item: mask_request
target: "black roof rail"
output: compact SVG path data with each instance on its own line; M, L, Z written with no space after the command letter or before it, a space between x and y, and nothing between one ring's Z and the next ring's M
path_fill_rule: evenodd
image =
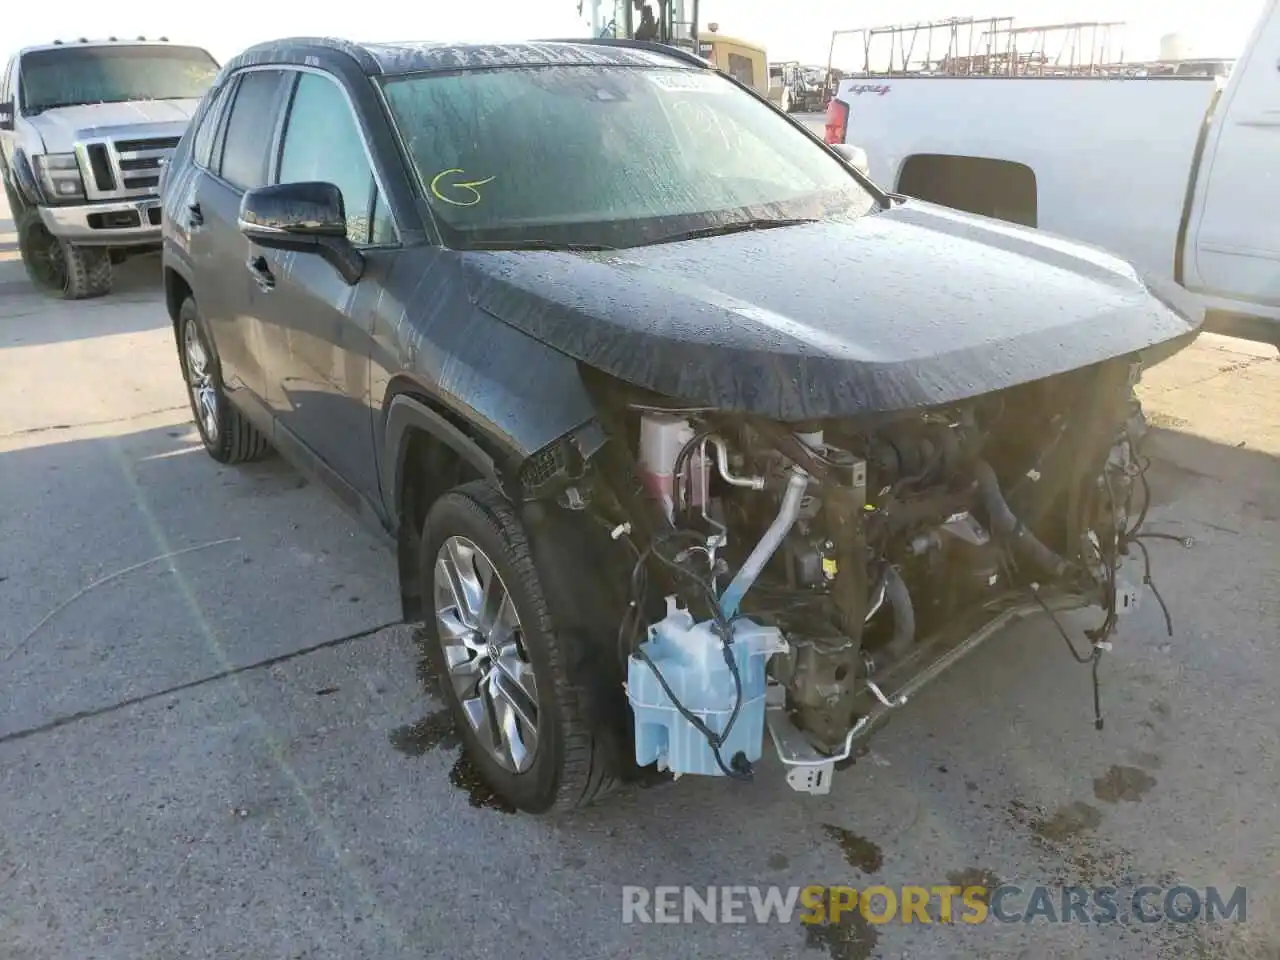
M261 57L287 56L291 54L305 54L308 48L312 50L321 49L352 58L363 72L369 75L381 75L381 66L364 45L343 39L331 37L293 36L258 43L243 50L223 66L234 64L237 69L242 65L264 62Z
M668 56L694 66L705 69L714 69L714 65L691 52L678 47L653 41L604 37L590 38L553 38L536 41L547 43L572 43L619 47L637 49Z

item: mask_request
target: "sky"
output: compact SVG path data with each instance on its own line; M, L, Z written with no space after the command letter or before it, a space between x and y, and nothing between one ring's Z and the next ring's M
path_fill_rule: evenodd
M358 41L417 40L510 40L533 37L587 35L588 22L577 15L577 0L423 0L417 3L336 0L330 4L258 0L168 1L137 0L117 6L94 0L60 0L54 17L39 4L23 3L6 15L0 46L5 55L20 46L81 37L167 36L171 41L199 44L222 62L253 43L289 35L330 35ZM1086 20L1125 21L1125 55L1131 59L1155 58L1161 35L1176 32L1186 35L1190 56L1231 57L1239 54L1264 0L981 0L897 0L891 5L842 0L701 0L701 23L717 22L721 32L764 45L770 59L826 63L832 31L948 17L1013 16L1019 25ZM843 41L836 48L836 63L860 61L854 41Z

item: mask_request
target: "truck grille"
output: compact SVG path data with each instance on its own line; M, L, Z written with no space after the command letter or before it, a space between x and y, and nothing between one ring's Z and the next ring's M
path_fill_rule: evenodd
M156 193L164 167L181 137L177 136L90 142L78 146L84 175L87 198L91 200L111 200L150 196Z

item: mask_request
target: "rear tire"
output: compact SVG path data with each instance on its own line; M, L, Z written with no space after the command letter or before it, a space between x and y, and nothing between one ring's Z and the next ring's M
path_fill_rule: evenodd
M76 246L53 235L44 224L36 208L26 208L16 215L19 247L25 270L33 284L44 293L68 300L90 299L103 296L110 292L112 284L112 263L106 248Z
M579 653L569 632L557 634L523 526L503 494L486 481L474 481L447 493L431 507L422 535L420 561L423 596L428 600L426 654L473 763L488 787L511 806L530 814L561 812L587 806L612 792L618 784L606 739L589 724L586 692L571 679L570 670ZM463 608L469 604L483 611L497 608L500 615L475 617ZM465 597L497 597L503 593L510 603L466 601ZM515 737L500 735L504 718ZM530 752L530 729L537 735Z
M228 400L225 392L219 362L210 345L211 341L200 316L194 298L188 297L180 307L176 331L182 372L188 389L189 402L205 449L216 462L234 464L261 459L271 451L267 438Z

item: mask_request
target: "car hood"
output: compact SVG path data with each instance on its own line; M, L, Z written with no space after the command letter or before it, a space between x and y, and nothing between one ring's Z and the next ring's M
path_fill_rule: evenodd
M1098 249L1051 235L910 200L857 220L833 221L600 253L469 251L462 256L475 305L557 350L637 386L689 403L789 420L883 413L947 404L1194 336L1203 319L1179 289L1144 281L1128 264Z
M70 152L78 140L153 135L181 135L200 102L197 98L176 100L155 100L89 104L50 109L29 118L30 122L39 133L49 153Z

